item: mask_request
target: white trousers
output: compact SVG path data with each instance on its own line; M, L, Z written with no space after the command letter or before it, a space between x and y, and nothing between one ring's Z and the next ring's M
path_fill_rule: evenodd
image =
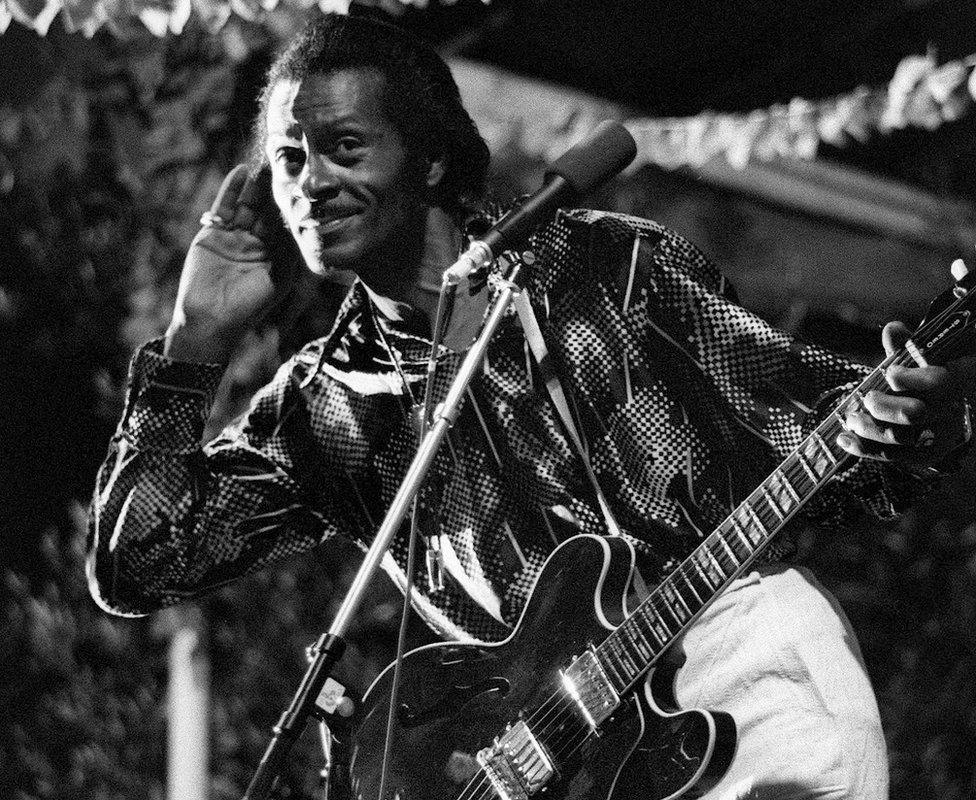
M681 707L717 708L733 714L739 738L734 762L720 783L703 797L710 800L794 800L810 798L885 800L889 796L887 755L877 705L853 630L839 605L807 569L771 564L736 581L685 634L684 649L688 659L677 675L676 694Z

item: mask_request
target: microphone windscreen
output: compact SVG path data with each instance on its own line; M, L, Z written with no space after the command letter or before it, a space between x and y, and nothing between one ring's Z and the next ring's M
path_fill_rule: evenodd
M552 164L546 172L546 176L560 175L570 183L578 194L583 194L617 174L627 166L636 157L636 143L625 127L616 121L606 120L601 123L581 141L572 147Z

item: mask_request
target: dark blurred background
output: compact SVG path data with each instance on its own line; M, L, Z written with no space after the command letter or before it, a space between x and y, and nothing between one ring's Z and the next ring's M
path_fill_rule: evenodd
M210 796L218 800L240 796L304 667L304 648L328 625L359 558L352 548L332 542L309 556L230 586L190 608L132 620L109 617L89 599L83 565L87 504L95 474L119 415L128 356L138 344L161 333L167 322L185 248L220 179L245 149L257 89L275 48L313 11L300 4L196 1L183 25L184 5L163 2L69 3L42 37L29 27L59 3L6 3L19 14L0 38L0 522L2 569L0 588L0 798L160 798L165 797L167 654L173 632L188 625L201 635L198 650L211 665ZM650 162L589 198L591 204L658 218L695 241L729 271L747 305L783 327L871 363L880 356L878 324L893 316L917 323L929 298L947 284L950 260L975 255L976 125L969 74L976 49L976 5L918 0L706 3L572 0L472 0L412 7L390 0L381 4L436 43L466 75L461 86L496 144L494 182L498 196L534 187L542 165L547 113L560 132L594 108L629 120L761 109L886 86L906 55L962 65L960 113L936 113L916 102L904 123L820 141L815 162L752 159L733 168L722 157L670 170ZM864 519L850 531L807 529L800 534L801 557L837 595L858 632L879 699L892 760L893 798L976 798L976 470L970 457L962 470L896 523ZM382 584L356 626L343 678L360 692L391 657L400 600ZM254 338L225 379L216 421L228 419L283 355L322 326L311 299L280 346ZM293 754L282 796L314 797L319 748L311 730ZM526 110L501 101L503 92L525 95ZM146 31L161 19L179 34ZM516 120L531 107L535 121ZM427 636L414 624L414 642Z

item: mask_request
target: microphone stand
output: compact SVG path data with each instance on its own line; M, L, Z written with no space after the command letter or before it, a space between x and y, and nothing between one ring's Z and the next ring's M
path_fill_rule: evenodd
M466 354L442 404L435 410L433 422L422 441L331 626L309 650L310 664L290 704L272 731L273 736L242 800L266 800L288 753L303 731L310 715L322 721L324 712L315 704L334 665L338 662L346 645L344 637L385 554L406 517L444 438L459 416L461 404L468 387L482 366L490 342L511 302L522 290L520 263L517 259L509 275L503 282L480 333ZM491 262L492 252L483 245L479 260L484 266ZM456 283L460 279L453 267L445 272L444 281Z

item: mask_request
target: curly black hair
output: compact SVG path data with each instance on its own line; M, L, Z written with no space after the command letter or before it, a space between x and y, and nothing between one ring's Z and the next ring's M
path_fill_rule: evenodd
M253 161L256 166L265 163L266 118L271 91L281 80L300 81L312 74L328 73L347 68L375 68L385 77L383 102L386 115L403 139L408 151L419 158L444 158L446 173L435 190L434 203L460 218L477 211L484 196L486 174L490 157L488 148L462 104L458 88L446 64L431 47L403 29L369 17L327 14L304 30L271 65L259 101L259 115L255 122Z

